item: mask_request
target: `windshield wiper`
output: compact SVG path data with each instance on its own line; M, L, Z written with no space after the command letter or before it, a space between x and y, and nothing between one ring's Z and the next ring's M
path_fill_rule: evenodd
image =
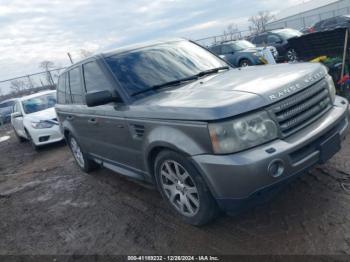
M133 93L132 96L134 96L150 91L172 86L176 86L184 83L190 81L196 80L201 77L212 74L217 73L222 70L228 70L229 68L228 66L225 66L221 67L215 68L200 72L201 73L196 74L196 75L181 79L172 81L157 85L155 85L149 88Z
M201 72L196 75L198 77L200 77L212 74L217 73L222 70L227 70L230 68L227 66L222 66L224 67L220 67L207 70Z
M133 93L132 96L135 96L142 93L148 92L148 91L160 89L166 87L174 86L179 85L185 82L196 80L198 79L198 76L196 75L194 76L193 76L181 79L168 82L159 85L155 85L149 88Z

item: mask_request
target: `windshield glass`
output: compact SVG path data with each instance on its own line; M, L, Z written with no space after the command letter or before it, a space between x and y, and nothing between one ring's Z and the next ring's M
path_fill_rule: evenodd
M50 108L54 107L56 103L56 93L52 93L48 94L32 98L22 101L23 109L26 114L29 114L44 110Z
M294 37L298 37L302 35L302 33L296 30L290 29L282 29L284 30L280 30L273 32L279 35L283 38L285 39L289 39Z
M136 94L156 86L162 85L166 83L190 77L204 71L220 67L227 66L227 64L205 49L187 41L174 42L156 45L126 53L105 58L107 63L119 81L130 95Z
M245 40L240 40L242 41L237 41L232 43L232 47L237 51L242 50L253 48L256 48L256 46L250 42Z

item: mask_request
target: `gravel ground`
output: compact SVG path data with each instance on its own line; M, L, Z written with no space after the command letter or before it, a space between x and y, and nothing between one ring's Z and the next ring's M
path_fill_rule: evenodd
M268 204L257 207L234 217L223 216L213 223L201 229L184 224L170 212L166 204L155 190L130 181L105 169L101 169L90 175L86 175L78 169L68 149L63 143L46 147L38 152L34 152L28 143L19 144L10 128L1 127L0 132L0 254L154 254L337 254L350 254L350 138L345 142L343 150L326 165L317 167L291 184L279 195ZM4 142L7 136L11 137Z

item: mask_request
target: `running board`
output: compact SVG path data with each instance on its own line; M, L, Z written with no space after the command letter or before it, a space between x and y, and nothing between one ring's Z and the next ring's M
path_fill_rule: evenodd
M139 173L128 168L126 168L110 163L107 162L97 158L94 158L94 161L104 167L108 169L124 176L144 181L145 179L141 172Z

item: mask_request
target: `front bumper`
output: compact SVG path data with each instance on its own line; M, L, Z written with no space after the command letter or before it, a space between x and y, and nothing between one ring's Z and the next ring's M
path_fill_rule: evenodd
M316 164L323 162L333 156L340 149L335 147L330 143L324 143L335 137L339 137L341 141L345 139L349 122L349 105L345 99L338 97L336 99L335 106L320 119L301 131L283 140L277 140L253 149L230 155L203 155L193 156L192 160L204 177L213 195L221 207L227 210L231 209L230 204L234 206L237 201L251 198L261 192L268 191L298 175L302 174ZM277 177L273 177L269 171L270 164L276 161L283 164L284 168L283 174ZM324 144L323 150L319 147Z
M39 146L48 144L58 142L64 139L64 137L58 125L54 125L53 127L49 128L41 129L37 129L31 128L29 131L32 139L35 145Z

